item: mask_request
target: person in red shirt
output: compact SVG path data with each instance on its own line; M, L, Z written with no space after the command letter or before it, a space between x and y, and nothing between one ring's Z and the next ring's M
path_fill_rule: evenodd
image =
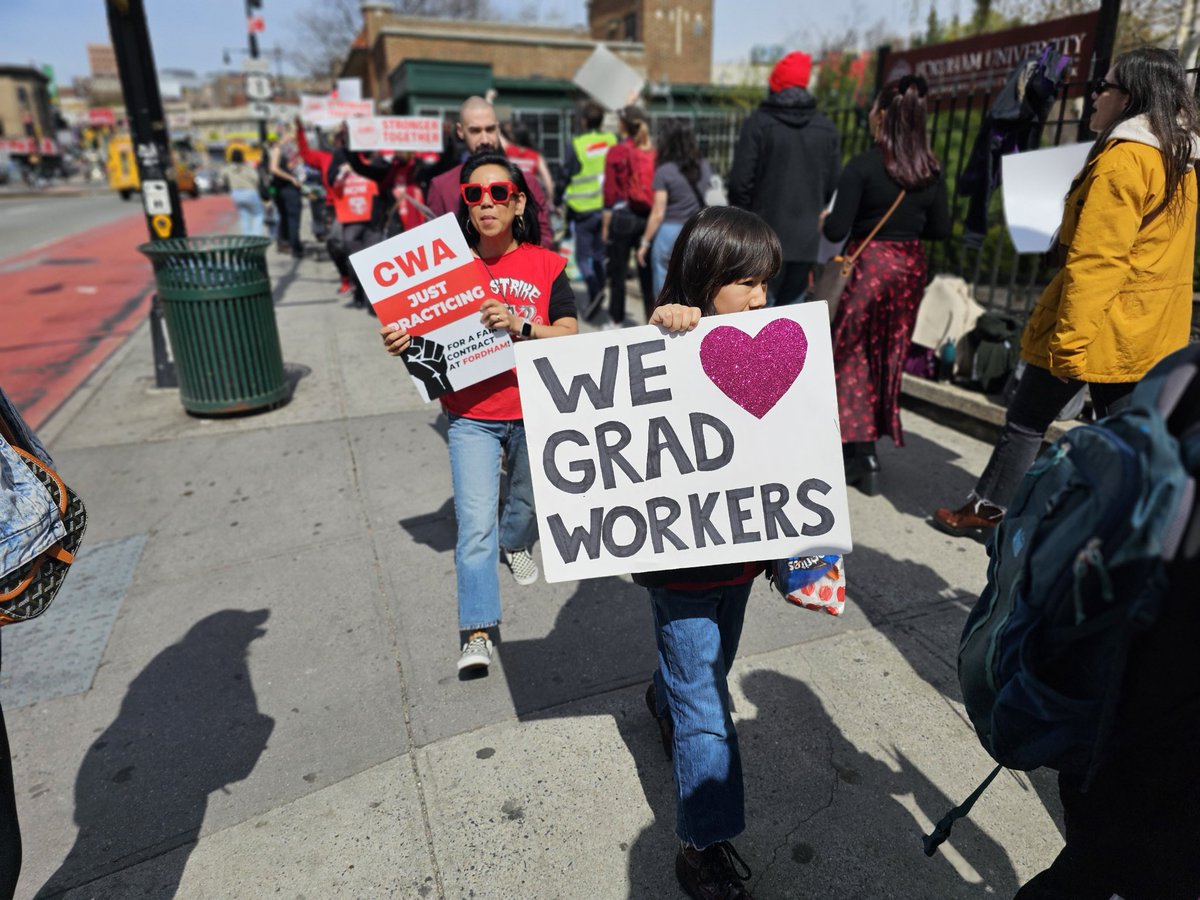
M609 328L621 327L625 317L626 295L626 277L630 254L643 237L653 200L652 186L656 157L645 112L639 107L630 105L619 111L619 135L621 139L606 155L604 181L604 209L600 236L608 247L608 272L610 280L609 312L611 321L602 327ZM637 272L647 316L655 304L650 266L638 263Z
M457 137L465 143L469 155L489 150L498 151L502 149L499 126L493 105L482 97L474 96L467 99L461 106L457 126ZM434 178L430 184L426 203L436 216L458 211L460 199L459 190L461 165L446 171ZM534 201L537 212L540 238L536 243L550 247L552 236L546 197L537 179L527 181L529 198Z
M340 224L342 220L338 217L333 187L330 181L329 169L335 152L318 149L310 145L301 119L297 115L295 122L298 152L306 165L319 171L324 189L325 213L326 218ZM339 228L334 228L326 240L326 246L333 262L341 278L340 294L350 290L352 282L352 272ZM335 148L343 148L346 138L346 129L344 125L332 135L332 143Z
M501 619L497 560L502 558L519 584L532 584L540 574L531 552L536 533L531 477L515 369L439 397L449 419L448 440L457 527L455 558L461 649L458 672L486 671L493 653L493 634ZM481 322L490 328L507 330L515 339L543 339L577 334L574 293L564 273L565 262L560 255L539 247L538 214L523 172L502 153L492 148L469 158L460 170L458 219L493 294L481 304ZM388 323L380 331L387 351L395 357L419 351L410 335L397 323ZM508 500L499 515L501 455L507 460Z
M522 171L528 183L537 180L545 193L546 198L554 197L554 184L544 157L532 144L532 137L528 128L507 121L501 128L501 141L504 152Z

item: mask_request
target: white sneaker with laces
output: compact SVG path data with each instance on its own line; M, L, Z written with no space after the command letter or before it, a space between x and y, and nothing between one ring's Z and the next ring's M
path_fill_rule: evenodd
M476 635L464 644L460 658L457 664L458 671L469 669L487 668L491 662L493 647L492 641L484 635Z
M539 567L528 549L520 549L511 551L506 550L502 551L503 560L510 570L515 580L519 585L527 586L537 582L539 575Z

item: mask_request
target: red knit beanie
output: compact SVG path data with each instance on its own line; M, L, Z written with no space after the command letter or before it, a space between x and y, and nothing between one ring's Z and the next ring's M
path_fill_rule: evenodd
M772 92L778 92L791 87L807 88L811 74L812 64L811 56L799 51L794 51L781 58L774 68L769 79L769 87Z

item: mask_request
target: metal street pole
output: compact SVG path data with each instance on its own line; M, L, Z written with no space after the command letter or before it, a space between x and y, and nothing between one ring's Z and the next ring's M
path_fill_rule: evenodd
M253 9L261 8L262 0L245 0L246 23L250 58L256 61L259 57L259 50L257 36L251 25L251 20L254 15ZM259 118L259 127L260 149L265 158L267 143L267 123L265 118Z
M142 188L143 204L151 240L185 237L187 233L171 155L168 132L160 94L153 54L142 0L106 0L107 15Z

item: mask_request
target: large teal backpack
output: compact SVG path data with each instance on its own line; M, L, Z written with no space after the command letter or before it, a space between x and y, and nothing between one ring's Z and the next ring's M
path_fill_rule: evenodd
M968 800L945 817L925 840L926 854L931 855L1002 767L1028 771L1045 766L1073 776L1086 788L1105 756L1132 640L1156 622L1166 585L1166 564L1178 555L1186 534L1189 554L1194 552L1200 526L1193 519L1195 476L1200 467L1200 348L1194 344L1160 362L1135 389L1128 408L1096 424L1073 429L1036 460L989 543L990 562L986 587L965 625L957 660L964 704L982 745L999 764Z

